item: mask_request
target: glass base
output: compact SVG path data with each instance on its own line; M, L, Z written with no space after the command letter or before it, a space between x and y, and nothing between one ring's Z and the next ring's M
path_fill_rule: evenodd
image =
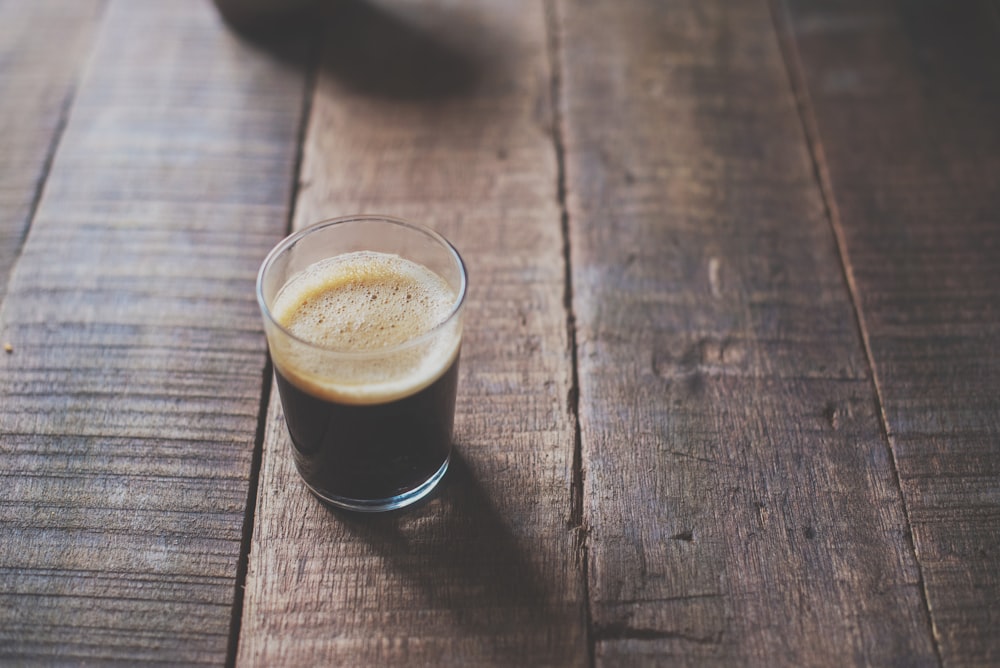
M399 509L413 504L430 494L444 476L449 466L450 460L450 454L439 469L426 481L419 486L402 494L382 499L354 499L325 494L317 490L307 482L303 481L313 494L326 503L337 508L358 512L384 512Z

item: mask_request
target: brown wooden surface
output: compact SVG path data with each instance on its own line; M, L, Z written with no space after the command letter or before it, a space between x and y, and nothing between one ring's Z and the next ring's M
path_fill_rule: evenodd
M0 223L0 300L5 292L10 270L25 236L71 101L76 84L94 36L103 3L99 0L40 0L34 3L5 0L0 3L0 62L3 66L0 82Z
M895 455L940 654L945 665L995 665L1000 662L1000 481L1000 111L1000 13L987 3L798 2L787 2L797 61L817 155L864 321L887 431Z
M701 2L694 6L609 1L578 9L570 2L563 5L567 181L580 381L580 403L593 620L598 665L619 665L669 656L681 663L817 665L850 661L868 664L932 664L936 659L888 447L881 437L863 349L766 3Z
M0 355L0 663L138 663L272 665L995 665L1000 659L999 367L1000 68L998 3L807 1L338 0L276 41L238 38L205 0L0 0L0 341L13 347ZM311 497L294 474L251 287L258 262L290 226L367 210L426 222L454 240L468 262L471 282L452 470L434 498L408 511L373 517L330 512Z
M0 651L2 661L222 663L227 654L265 355L252 288L259 257L283 234L294 167L304 76L228 36L207 4L193 1L161 3L122 1L109 4L87 75L82 81L0 315L0 340L13 343L13 352L0 356Z
M551 110L544 12L539 2L478 2L446 7L432 2L345 4L332 16L306 143L296 226L361 210L398 215L430 224L455 242L469 266L470 281L455 433L457 456L439 495L418 509L383 517L356 517L327 510L297 481L276 396L270 410L246 594L239 663L251 665L581 665L587 656L582 579L570 525L574 424L567 405L571 374L563 306L564 274L555 153L550 135Z

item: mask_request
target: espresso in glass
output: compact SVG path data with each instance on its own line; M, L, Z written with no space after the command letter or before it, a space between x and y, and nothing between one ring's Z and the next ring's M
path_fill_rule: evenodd
M449 463L461 341L461 310L465 289L465 271L457 252L442 238L426 228L384 217L357 217L323 223L291 237L276 248L262 267L259 292L280 397L298 471L313 492L331 504L356 510L386 510L407 505L427 494L444 474Z

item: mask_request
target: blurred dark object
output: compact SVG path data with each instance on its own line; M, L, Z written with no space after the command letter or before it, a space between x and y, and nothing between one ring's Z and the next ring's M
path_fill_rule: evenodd
M484 68L483 58L476 48L484 38L480 25L464 24L461 12L429 8L414 10L412 3L372 2L365 0L339 0L331 12L324 43L324 71L358 92L383 98L416 100L448 97L463 94L476 84Z
M212 0L225 21L240 32L253 33L270 30L295 21L308 14L318 6L317 0Z

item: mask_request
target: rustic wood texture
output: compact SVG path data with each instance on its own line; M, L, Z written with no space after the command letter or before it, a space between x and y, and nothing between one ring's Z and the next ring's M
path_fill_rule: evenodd
M220 22L209 0L0 0L0 346L0 464L0 664L479 665L994 665L1000 662L1000 356L1000 5L997 1L671 0L331 0L321 55L310 27L281 24L285 40L238 38ZM453 468L438 494L417 508L376 518L329 511L310 496L293 471L279 403L273 395L252 284L258 262L287 229L293 199L295 225L363 210L429 222L461 248L472 273ZM309 119L310 68L321 60Z
M568 403L572 375L567 338L557 159L551 135L550 73L542 4L531 1L479 2L421 2L339 3L331 19L304 155L303 181L295 216L298 227L322 218L362 211L387 213L425 222L448 236L464 254L471 278L459 390L455 460L439 494L423 506L387 516L356 516L330 511L311 496L295 475L277 396L272 399L249 567L238 664L250 665L580 665L586 662L583 580L570 519L574 424Z
M34 2L3 0L0 4L0 134L0 300L5 292L10 270L19 251L45 177L51 153L55 146L82 67L90 48L103 4L100 0L41 0Z
M804 111L861 310L890 442L894 451L940 653L944 666L1000 664L1000 408L1000 83L1000 15L995 4L968 2L798 2L787 2L795 48L790 55L803 89Z
M745 665L933 665L936 657L890 451L880 431L873 384L768 6L765 2L620 2L560 3L567 192L578 359L591 612L597 665L649 663Z
M0 658L3 662L220 664L226 661L266 354L252 284L261 255L285 232L305 86L302 71L229 35L208 3L197 0L150 2L123 1L109 3L89 72L82 82L0 314L0 340L12 342L14 352L0 355Z

